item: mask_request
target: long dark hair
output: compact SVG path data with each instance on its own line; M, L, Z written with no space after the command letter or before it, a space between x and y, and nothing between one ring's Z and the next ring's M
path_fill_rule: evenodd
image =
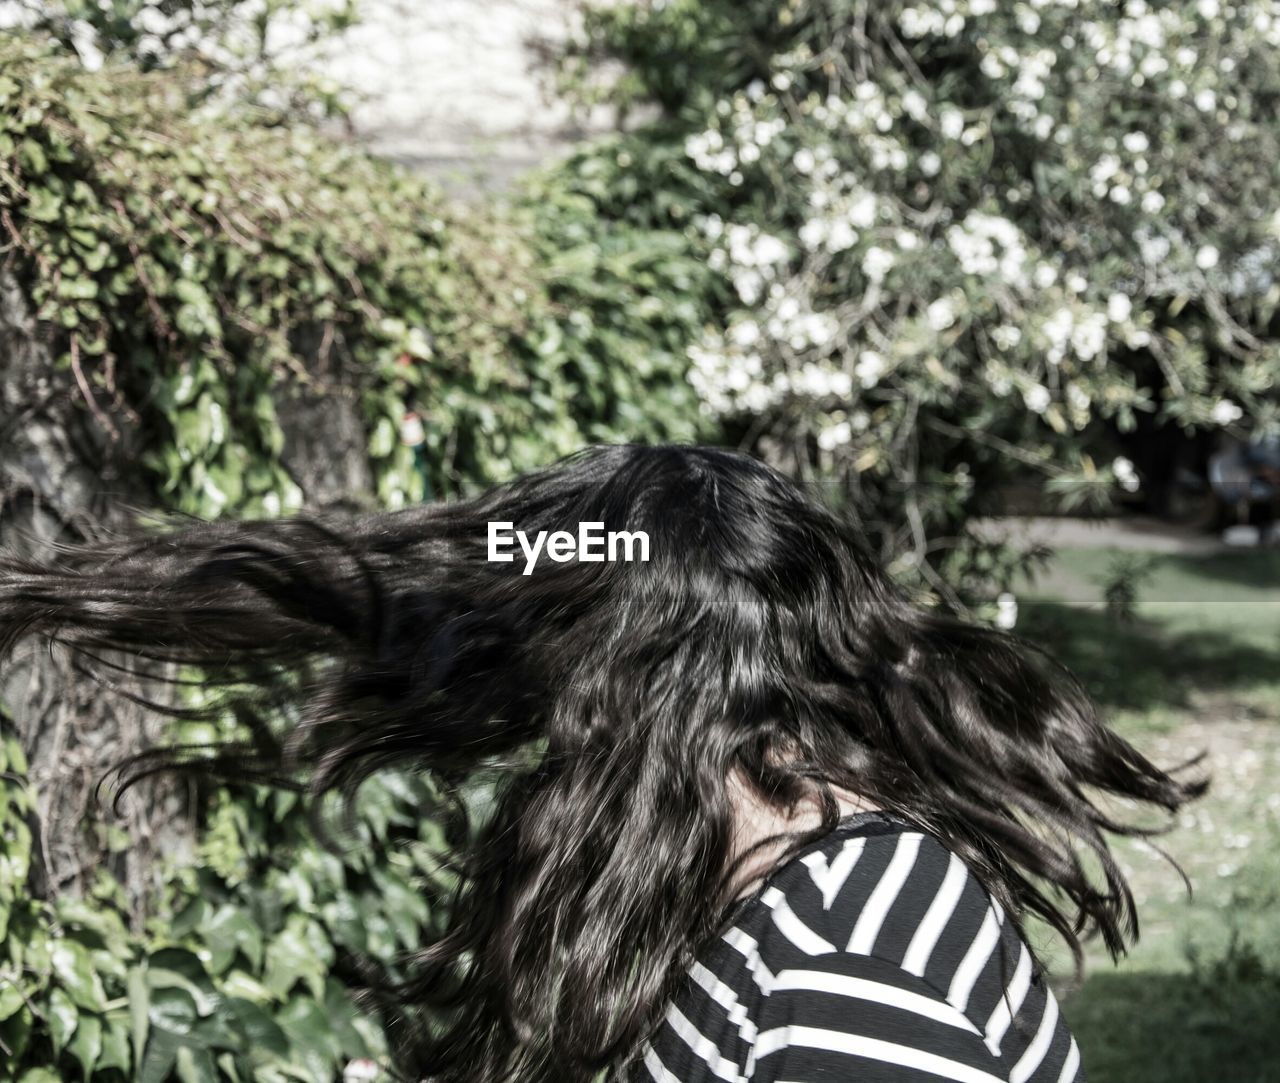
M235 663L239 710L252 719L247 680L277 701L286 675L295 700L287 738L227 752L242 777L305 777L312 790L346 789L388 764L419 766L454 793L478 767L502 768L492 815L473 837L444 934L419 954L402 998L448 1024L422 1029L411 1070L439 1081L582 1081L634 1054L655 1025L699 948L715 935L730 908L732 812L726 780L735 767L763 798L785 809L817 793L824 822L794 836L788 854L835 828L840 813L830 786L843 787L935 834L964 859L1022 931L1024 915L1039 914L1068 941L1080 972L1081 938L1101 934L1114 959L1139 935L1134 900L1102 833L1158 834L1112 818L1097 802L1106 793L1175 810L1207 787L1207 781L1178 782L1106 727L1082 685L1041 649L1008 633L912 604L875 563L858 530L761 462L738 452L695 447L600 446L469 499L339 520L319 513L278 520L204 523L59 550L48 562L0 560L0 659L21 635L42 632L80 651L114 647L148 659L201 665L213 676ZM488 561L488 524L503 520L526 532L574 530L585 521L650 537L649 561L525 562ZM1081 852L1092 851L1104 883L1090 879Z

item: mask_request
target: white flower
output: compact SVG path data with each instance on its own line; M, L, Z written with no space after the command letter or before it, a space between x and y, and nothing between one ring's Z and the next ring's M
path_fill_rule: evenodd
M1230 400L1224 399L1216 403L1212 412L1213 421L1220 425L1226 425L1238 420L1244 415L1240 406Z
M858 362L855 368L855 374L864 388L869 388L875 385L887 367L884 358L876 352L869 350L865 350L860 353Z
M1144 329L1136 329L1127 335L1125 340L1127 345L1133 349L1139 349L1146 346L1150 343L1151 339L1150 333Z
M864 192L851 203L848 209L847 216L850 224L859 228L869 228L875 224L878 203L875 196L872 192Z
M827 241L827 248L833 252L838 252L852 247L856 242L859 236L857 232L849 222L844 220L837 220L831 225Z
M1087 281L1083 276L1075 272L1068 274L1065 280L1065 284L1069 290L1075 293L1082 293L1087 287Z
M1128 320L1132 309L1131 299L1127 295L1120 293L1112 293L1108 299L1107 312L1108 319L1112 322L1119 323Z
M754 344L760 338L759 326L754 320L746 319L734 324L730 330L729 337L735 344L744 347L748 347Z
M1004 630L1010 630L1016 625L1018 614L1017 598L1011 592L1002 592L997 599L996 626Z
M381 1072L376 1062L368 1058L359 1058L348 1062L343 1071L343 1083L362 1083L377 1080Z
M1197 109L1203 112L1207 112L1213 110L1216 104L1216 95L1212 89L1206 88L1197 92L1193 99Z
M1013 325L999 325L991 331L992 339L1000 350L1010 350L1021 341L1022 335L1021 329Z
M1144 194L1141 201L1141 207L1144 212L1148 214L1156 214L1162 209L1165 203L1164 197L1157 191L1151 190Z
M943 136L949 139L958 139L964 130L965 124L963 115L960 111L953 108L945 108L940 114L940 128Z
M1209 270L1216 266L1219 260L1219 250L1214 246L1208 245L1199 249L1196 254L1195 259L1196 265L1203 270Z
M905 111L917 121L923 121L927 114L927 105L923 95L913 88L907 91L902 98L902 104Z
M825 220L816 218L806 221L799 231L799 238L806 249L813 250L818 248L827 240L829 232L829 225Z
M733 366L728 369L725 375L725 384L732 391L740 393L746 390L752 383L750 373L743 366Z
M748 306L754 306L760 298L763 286L762 276L758 272L751 270L746 270L734 273L733 280L735 288L744 304Z
M1032 278L1034 283L1038 288L1046 289L1054 284L1057 278L1057 274L1056 270L1052 265L1045 263L1039 263L1034 270Z
M877 246L873 246L865 253L862 264L862 270L873 282L883 279L888 271L894 264L895 258L893 254L887 250Z
M1088 360L1101 352L1106 342L1105 318L1102 313L1095 312L1076 322L1071 335L1072 348L1081 359Z
M1112 464L1112 472L1123 489L1128 492L1136 492L1140 486L1140 482L1133 464L1130 460L1124 457L1117 457Z
M1198 0L1197 9L1200 15L1206 19L1212 19L1219 14L1220 8L1218 0Z
M793 164L796 170L801 173L806 175L812 173L816 163L815 157L812 151L807 148L802 148L795 153L793 160Z
M830 451L839 446L849 443L852 438L852 429L849 421L842 421L834 425L824 429L818 434L817 441L821 449Z
M1149 147L1149 141L1147 135L1140 131L1126 133L1122 141L1126 149L1135 154L1139 154L1145 152Z
M922 173L926 176L936 176L940 170L941 164L941 160L938 154L932 151L928 151L921 155L919 162Z
M1048 389L1041 385L1037 384L1023 392L1024 402L1027 408L1038 414L1043 413L1051 403L1051 395Z
M952 325L955 321L954 303L948 298L940 298L929 305L926 311L926 317L930 327L936 331L944 330Z

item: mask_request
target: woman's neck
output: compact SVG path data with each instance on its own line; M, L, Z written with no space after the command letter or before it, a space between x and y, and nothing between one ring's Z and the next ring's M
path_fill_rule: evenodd
M735 859L755 843L769 836L783 832L792 834L812 829L822 822L821 798L815 793L800 803L790 817L784 810L769 804L749 785L735 768L729 779L730 798L735 810L733 848L729 861ZM751 854L735 876L734 898L739 899L751 893L759 887L791 840L785 837L770 843ZM838 803L841 817L864 811L874 811L878 808L851 791L833 786L832 792Z

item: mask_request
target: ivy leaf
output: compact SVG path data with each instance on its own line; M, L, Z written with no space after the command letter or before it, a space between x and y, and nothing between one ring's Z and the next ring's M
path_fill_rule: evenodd
M208 1049L194 1049L189 1046L183 1046L177 1050L174 1072L182 1083L218 1083L218 1073Z
M39 187L30 189L26 212L26 216L37 222L52 223L58 221L62 213L62 200L58 195L48 189Z
M226 970L234 960L237 951L242 952L254 971L261 969L263 958L263 939L261 930L245 913L229 903L219 909L203 927L203 937L212 955L209 965L210 972L220 974Z
M66 1046L76 1028L78 1017L77 1008L68 995L60 988L54 988L49 994L48 1009L49 1031L55 1054L60 1053Z
M74 1056L80 1065L83 1079L87 1082L102 1052L102 1023L98 1017L87 1015L81 1018L74 1037L67 1049Z
M248 1000L238 997L229 997L224 1002L230 1026L244 1038L246 1047L253 1050L262 1049L282 1057L288 1052L288 1039L282 1029L262 1007Z
M131 1062L129 1046L129 1036L127 1026L120 1020L109 1018L102 1032L101 1050L96 1066L99 1071L115 1068L119 1069L123 1074L128 1075Z
M163 1083L172 1069L176 1060L177 1052L182 1046L182 1036L157 1026L152 1030L145 1057L142 1061L138 1076L137 1083Z
M99 1013L105 1010L105 994L99 976L87 949L76 941L64 940L55 945L51 952L51 962L54 973L76 1004L83 1008Z
M0 1022L9 1019L24 1006L25 1001L20 990L14 983L12 979L7 977L0 977ZM4 907L0 903L0 915L4 914Z
M163 986L151 989L149 1016L153 1031L161 1029L173 1034L187 1035L199 1017L195 999L186 988Z
M291 1000L278 1017L280 1025L290 1038L293 1054L318 1079L326 1080L331 1078L342 1055L341 1044L320 1004L314 999L298 997Z
M126 985L131 1023L131 1032L135 1062L141 1062L149 1031L149 1010L150 998L143 968L135 967L130 969L126 978Z
M319 951L315 938L307 936L311 923L302 915L293 915L279 935L270 944L267 949L264 984L282 999L298 980L306 980L316 997L322 996L322 979L327 966Z

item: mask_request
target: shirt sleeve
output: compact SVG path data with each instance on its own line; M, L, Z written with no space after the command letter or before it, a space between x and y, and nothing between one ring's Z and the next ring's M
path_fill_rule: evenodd
M977 1026L926 981L878 957L846 952L815 955L796 967L778 972L761 1007L749 1079L754 1083L855 1083L1009 1083L1007 1069L985 1043Z

